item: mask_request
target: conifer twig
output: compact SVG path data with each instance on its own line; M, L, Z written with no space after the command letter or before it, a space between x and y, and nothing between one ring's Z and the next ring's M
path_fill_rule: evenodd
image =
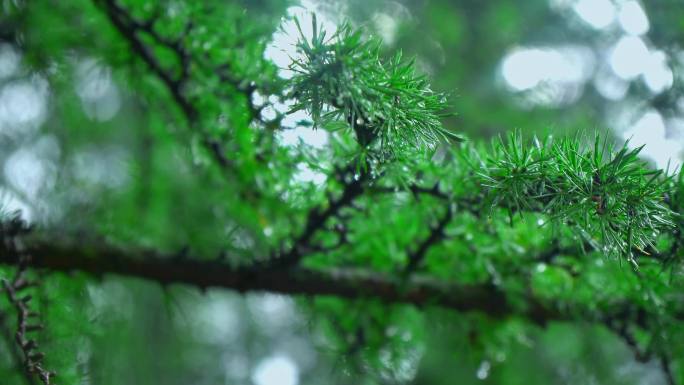
M9 301L15 309L17 316L16 332L14 338L16 344L23 354L23 365L28 376L37 376L44 385L56 385L50 380L56 376L55 372L47 370L43 365L44 353L38 350L38 345L35 339L29 336L43 329L43 325L38 322L40 314L31 310L30 304L33 299L31 294L21 295L28 288L34 286L35 282L30 281L25 274L30 264L30 258L21 242L21 236L32 231L16 216L9 222L0 224L0 245L2 245L2 254L12 259L17 270L12 280L2 279L2 287Z

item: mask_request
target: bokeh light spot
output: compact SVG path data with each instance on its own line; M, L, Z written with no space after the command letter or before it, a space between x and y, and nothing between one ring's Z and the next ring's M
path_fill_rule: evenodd
M252 376L252 379L255 385L297 385L299 382L299 371L297 366L293 360L286 356L282 355L276 355L265 359L260 362L255 369Z
M612 24L616 16L616 9L613 3L609 0L579 0L574 4L573 9L581 19L595 29L603 29Z

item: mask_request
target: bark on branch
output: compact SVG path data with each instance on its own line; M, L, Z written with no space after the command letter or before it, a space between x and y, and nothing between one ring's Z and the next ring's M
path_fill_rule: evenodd
M524 299L525 305L521 306L519 297L515 307L501 289L489 284L467 285L445 282L422 274L404 275L388 275L363 269L335 268L324 270L315 270L298 267L284 267L280 269L252 267L233 267L215 258L189 255L166 254L151 250L114 247L102 242L66 241L60 236L48 237L34 233L21 238L23 254L31 256L31 267L63 272L79 271L99 277L111 274L150 280L163 285L184 284L204 289L212 287L236 290L240 292L255 291L270 292L291 295L320 296L333 296L350 299L363 298L374 298L387 303L401 303L419 306L437 306L463 312L480 312L493 318L522 317L542 327L551 321L585 321L607 324L610 329L611 320L641 324L645 322L646 310L631 302L618 302L599 311L579 308L567 309L548 302L542 302L531 296ZM10 248L0 242L0 264L16 265L20 262ZM670 380L672 376L667 357L658 355Z
M186 284L201 288L218 287L241 291L265 291L285 294L314 296L327 295L345 298L376 298L387 303L405 303L419 306L434 305L465 312L472 311L481 312L496 318L518 315L526 317L540 325L552 320L566 318L563 314L532 299L525 309L514 309L502 291L491 285L465 285L448 283L418 274L408 277L397 277L360 269L345 269L313 270L301 268L263 269L248 267L234 267L214 259L188 255L181 259L173 254L164 254L148 250L118 248L101 243L67 242L56 239L38 238L34 235L24 240L25 252L32 257L31 262L32 267L64 272L79 271L98 276L112 274L146 279L163 284ZM0 264L17 264L16 258L3 247L0 251Z

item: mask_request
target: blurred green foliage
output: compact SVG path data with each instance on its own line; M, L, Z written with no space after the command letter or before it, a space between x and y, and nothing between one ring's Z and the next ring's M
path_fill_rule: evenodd
M683 179L650 167L632 147L623 146L606 117L617 105L588 85L570 103L536 103L540 96L508 88L501 74L501 61L518 46L586 45L599 53L607 40L546 0L316 1L317 23L299 19L299 29L280 31L302 9L280 0L218 2L109 0L5 1L1 3L0 45L20 57L20 67L0 77L0 138L0 201L7 212L23 207L23 217L50 234L214 260L217 254L234 267L267 262L289 250L306 250L299 263L309 269L354 268L389 274L400 282L413 272L446 282L497 287L512 305L512 314L502 318L438 308L427 300L420 306L386 303L373 292L366 298L296 297L169 286L123 277L30 271L41 284L31 289L45 329L37 335L47 366L58 372L58 384L486 384L652 384L684 382L684 345L681 216ZM643 4L651 20L650 39L673 57L674 83L657 96L642 86L631 84L623 101L676 118L682 84L676 61L684 31L684 7L674 0ZM15 317L4 294L0 300L0 383L39 383L23 373L21 354L14 342ZM532 299L576 322L526 319ZM333 212L356 179L365 189ZM273 40L284 33L293 38L292 45L273 47ZM337 32L322 33L323 18L339 24ZM279 67L275 58L282 49L292 65ZM9 279L17 268L2 265L0 278ZM517 129L516 133L500 140L490 138ZM322 222L306 237L313 218ZM23 94L2 97L21 85ZM36 107L36 119L21 116Z

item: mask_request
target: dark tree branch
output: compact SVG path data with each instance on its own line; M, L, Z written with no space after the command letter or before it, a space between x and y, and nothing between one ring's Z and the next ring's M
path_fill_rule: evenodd
M364 184L369 176L369 171L363 171L359 174L355 174L355 168L353 163L342 170L340 177L344 187L341 195L338 199L329 198L325 205L311 209L307 217L304 229L301 234L297 237L289 250L281 255L270 259L267 266L272 269L276 269L289 267L297 265L302 258L311 251L318 247L312 244L312 240L316 233L324 228L326 221L338 215L343 208L351 205L356 197L360 196L364 191ZM352 180L346 181L347 177Z
M219 287L241 291L265 291L297 295L328 295L346 298L375 298L392 303L406 303L418 305L436 305L461 311L479 311L498 318L517 313L508 302L504 293L492 285L462 285L452 284L417 275L404 279L365 270L350 269L310 270L296 267L283 269L256 269L252 267L233 267L208 258L189 257L180 261L174 254L163 254L147 250L126 250L105 245L100 242L61 242L56 239L39 239L34 235L25 242L26 253L32 256L31 267L67 272L80 271L97 276L112 274L142 278L157 282L164 285L177 283L195 286L200 288ZM523 311L525 316L540 324L552 320L565 318L561 313L530 299L529 307ZM14 265L19 261L4 248L0 252L0 263Z
M186 284L200 288L219 287L241 291L265 291L293 295L318 296L333 296L350 299L375 298L387 303L402 303L420 306L439 306L463 312L481 312L493 318L505 318L511 316L521 316L542 327L551 321L567 321L580 320L602 323L625 340L629 347L635 349L635 358L644 361L653 353L641 350L626 326L631 323L640 327L647 327L651 315L639 305L629 302L618 302L599 311L574 307L570 309L547 302L541 302L530 295L524 299L525 305L512 305L503 291L491 284L466 285L449 283L418 274L401 277L360 269L340 269L314 270L293 266L280 268L233 267L215 259L188 255L182 259L177 258L177 253L165 254L151 250L129 249L107 246L105 242L65 242L59 237L46 238L46 234L11 235L25 255L31 255L30 267L66 272L79 271L99 277L110 274L141 278L167 285L172 284ZM20 265L20 261L7 241L0 244L0 264ZM669 383L675 384L667 355L657 354ZM2 234L6 241L11 234Z
M147 22L141 22L136 20L117 4L116 0L96 0L116 28L131 45L133 50L164 83L175 101L180 107L187 119L191 124L196 120L198 112L193 105L182 92L183 85L188 79L189 68L188 57L180 42L170 41L156 33L153 28L154 20ZM368 176L366 172L360 174L358 178L344 184L344 189L341 197L336 200L330 200L326 208L317 207L310 211L302 234L297 238L289 251L276 258L272 258L268 263L273 268L296 265L305 253L312 249L311 241L317 231L324 226L326 221L337 214L343 207L347 206L359 195L363 192L362 184ZM150 49L138 35L142 32L152 36L154 40L175 51L183 67L180 77L174 77L172 73L163 67ZM251 104L251 96L256 89L253 84L243 85L241 80L233 75L229 64L217 67L216 72L221 80L242 91L248 99L248 103L252 119L258 118L259 110ZM210 152L221 167L226 168L230 166L230 161L226 158L222 145L215 140L205 136L202 143ZM345 169L343 173L343 179L354 172L351 166Z
M45 369L42 362L44 354L37 350L37 344L35 340L30 338L28 334L44 329L42 324L36 323L36 319L38 314L30 310L29 304L32 299L32 295L19 296L18 292L27 286L27 282L24 276L25 270L25 266L20 268L12 282L3 279L3 286L9 300L14 307L18 315L17 320L17 330L15 334L15 340L24 356L24 367L27 373L31 375L37 375L44 385L48 385L52 384L51 379L56 376L56 373Z
M672 371L670 363L670 359L664 355L660 355L659 358L660 363L668 385L676 385L677 381L675 379L674 374Z
M26 254L32 256L31 267L66 272L79 271L98 276L113 274L145 279L165 285L177 283L190 285L200 288L219 287L241 291L266 291L285 294L314 296L327 295L350 299L361 298L375 298L390 303L406 303L420 306L433 305L463 311L478 311L495 318L502 318L512 315L522 316L539 325L545 325L548 321L581 319L598 322L610 317L621 317L626 314L639 314L638 305L626 301L604 308L599 315L587 309L575 309L565 312L553 303L543 303L532 297L526 298L526 305L513 307L508 301L504 292L490 284L464 285L445 282L423 275L415 274L410 277L404 278L361 269L344 269L312 270L299 267L258 269L252 266L242 267L233 267L209 257L189 256L185 259L178 259L176 253L163 254L153 250L129 249L107 246L105 242L66 242L57 237L47 238L33 234L22 239ZM18 265L18 259L4 246L0 246L0 264Z
M190 122L194 121L197 116L197 111L187 98L182 94L182 84L187 79L174 77L170 70L164 68L152 51L143 41L139 35L141 31L149 34L157 40L160 39L159 35L153 32L150 24L143 23L135 20L114 0L96 0L96 4L100 5L111 22L129 43L134 51L148 66L153 73L160 78L170 92L173 98Z
M623 320L620 320L619 325L614 322L606 322L606 326L611 330L624 341L629 348L633 352L635 360L642 363L648 362L652 357L651 352L644 349L640 347L638 342L631 331L629 329L629 324Z
M52 378L56 376L55 372L47 370L43 365L44 354L38 350L38 345L35 339L31 338L34 333L43 329L43 325L39 322L39 314L31 309L30 304L34 297L24 291L36 283L29 280L26 275L30 257L26 254L21 241L22 236L30 233L31 229L25 226L18 216L5 223L0 223L0 242L3 254L14 260L14 265L18 267L12 280L2 279L2 288L17 315L16 330L14 338L17 347L23 354L23 364L26 377L33 383L32 376L37 376L44 385L50 385Z
M659 362L668 385L675 385L677 384L670 366L670 359L665 352L661 352L655 353L651 350L640 347L638 342L632 333L628 330L629 324L624 320L619 320L621 321L619 325L617 325L613 322L606 322L606 326L625 342L628 348L633 352L635 360L638 362L645 363L650 361L653 358L654 354Z
M94 0L99 5L114 26L130 45L133 51L163 83L169 91L174 101L181 109L189 124L194 124L199 114L193 104L183 93L183 86L189 80L190 64L190 59L180 40L174 41L165 38L158 34L152 27L153 22L142 22L136 20L122 7L114 0ZM152 51L144 42L139 33L146 33L159 43L164 45L175 52L181 65L180 77L174 77L172 71L164 68ZM205 135L202 142L222 168L227 168L230 164L219 142Z
M36 378L25 370L22 355L22 353L15 342L13 336L8 324L7 315L0 312L0 333L5 341L11 353L12 357L15 362L18 371L22 373L27 384L32 385L38 385Z
M445 212L440 219L437 226L431 228L430 231L429 236L421 242L414 252L409 255L409 260L404 272L408 273L414 271L422 262L429 248L444 238L444 230L453 217L453 209L451 205L447 205Z

